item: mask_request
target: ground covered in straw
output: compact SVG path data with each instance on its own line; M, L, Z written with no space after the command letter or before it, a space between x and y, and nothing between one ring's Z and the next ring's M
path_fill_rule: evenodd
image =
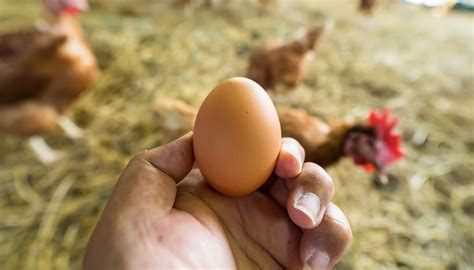
M96 87L84 96L71 111L71 116L86 132L86 138L75 142L65 138L60 129L44 137L52 146L64 153L64 159L46 168L36 160L24 140L5 134L0 134L0 269L56 269L79 268L84 247L120 172L133 154L165 142L166 135L159 129L152 112L154 98L161 96L177 98L197 107L212 87L223 78L244 74L248 57L255 47L269 40L286 38L299 28L331 18L336 25L324 42L304 84L291 93L280 91L271 95L276 103L302 108L327 119L353 119L366 117L370 108L390 106L401 118L400 129L405 140L406 159L390 169L398 183L379 190L371 184L370 176L346 160L328 170L336 182L335 200L348 215L354 231L354 242L337 269L472 269L474 265L474 180L473 47L472 14L452 13L442 17L435 17L427 10L410 8L396 1L388 1L371 20L355 13L355 1L320 1L304 0L286 1L262 14L254 0L235 1L226 9L200 9L191 15L165 1L151 0L131 1L91 0L92 10L81 18L81 22L97 55L102 72ZM0 0L0 33L29 27L41 13L35 0Z

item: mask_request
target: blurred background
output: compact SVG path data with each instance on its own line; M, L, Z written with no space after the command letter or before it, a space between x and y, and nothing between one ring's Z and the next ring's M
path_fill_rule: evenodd
M335 201L346 213L353 227L354 241L337 269L474 269L474 94L474 27L472 2L412 1L381 0L373 10L360 12L359 1L337 0L232 0L228 1L106 0L91 0L89 9L78 20L85 34L85 41L95 54L100 72L90 91L83 93L66 114L82 129L81 136L71 139L58 127L43 134L44 141L57 152L57 160L48 164L41 163L31 149L28 137L5 132L0 133L0 269L78 269L86 243L121 171L134 154L165 143L180 135L180 113L188 113L181 107L197 108L212 88L227 77L246 75L250 57L256 49L272 41L287 41L304 28L329 21L332 26L318 46L316 57L308 63L307 74L296 87L277 86L269 93L276 105L297 108L328 121L366 119L371 108L390 108L400 119L397 129L402 135L405 158L390 167L390 183L376 186L371 176L347 158L328 168L336 185ZM0 34L33 29L44 16L42 2L34 0L0 0ZM179 105L162 105L178 101Z

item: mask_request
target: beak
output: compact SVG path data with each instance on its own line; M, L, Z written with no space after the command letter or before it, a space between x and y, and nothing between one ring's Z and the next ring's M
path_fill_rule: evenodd
M387 185L389 181L389 177L385 167L381 162L376 162L372 165L374 165L375 169L374 175L375 181L383 185Z

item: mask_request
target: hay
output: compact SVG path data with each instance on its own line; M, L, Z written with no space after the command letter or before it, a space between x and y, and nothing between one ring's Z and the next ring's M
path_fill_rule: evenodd
M81 19L102 68L101 77L94 90L84 96L72 110L72 117L86 130L86 138L76 142L66 139L59 130L45 137L49 143L66 154L64 159L48 168L39 164L22 139L0 134L0 269L56 269L79 268L85 245L118 176L123 167L134 153L164 143L167 137L158 127L152 112L155 96L166 96L180 99L196 107L219 80L236 75L243 75L250 52L264 41L285 38L301 27L329 17L336 22L335 28L322 45L317 58L312 64L305 84L287 95L282 91L272 94L275 103L299 107L329 119L365 117L369 108L389 106L402 117L400 128L405 139L406 159L391 169L398 181L398 188L378 190L371 185L370 177L346 160L329 170L336 183L335 200L348 215L353 227L354 242L336 269L468 269L474 266L474 239L472 201L474 190L473 85L472 16L456 12L438 19L425 10L413 10L401 4L386 4L371 21L355 13L355 1L280 1L284 7L274 8L262 16L256 1L237 1L225 10L199 9L191 16L163 1L91 1L93 9ZM36 1L18 0L0 0L0 32L19 29L33 23L39 12Z

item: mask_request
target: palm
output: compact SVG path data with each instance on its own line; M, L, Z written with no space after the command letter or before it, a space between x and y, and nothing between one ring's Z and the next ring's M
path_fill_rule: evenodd
M256 192L243 198L230 198L217 193L204 183L199 172L195 171L179 185L176 200L171 213L165 218L147 220L153 227L153 234L147 233L149 236L141 241L153 242L144 245L158 251L151 257L141 257L147 260L156 261L162 266L165 261L174 266L178 260L184 267L205 269L213 266L232 268L249 269L256 267L263 269L294 268L300 268L299 251L301 231L289 218L284 208L280 207L272 198L260 192Z

